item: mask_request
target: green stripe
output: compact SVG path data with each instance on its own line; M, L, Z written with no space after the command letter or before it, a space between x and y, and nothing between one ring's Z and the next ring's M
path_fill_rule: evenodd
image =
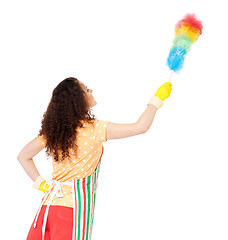
M87 208L88 209L87 214L87 220L86 235L86 240L88 240L89 229L90 215L90 209L91 199L90 188L91 176L88 176L87 189L87 193L88 193L87 197L88 201Z
M80 185L80 179L77 179L77 184L78 198L78 224L77 222L78 228L78 236L77 240L80 240L80 227L81 213L81 199L80 188L79 183Z
M95 204L96 190L96 180L97 168L96 171L94 173L94 191L93 195L94 193L93 206L93 212L92 216L91 229L91 233L90 238L91 240L92 232L93 223L94 215Z
M190 49L193 43L193 40L192 42L191 38L188 37L184 34L183 34L179 36L174 38L173 44L171 49L175 48L176 47L180 46L186 50L188 52Z

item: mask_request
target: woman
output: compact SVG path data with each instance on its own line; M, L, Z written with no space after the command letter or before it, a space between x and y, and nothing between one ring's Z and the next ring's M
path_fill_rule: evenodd
M34 182L33 187L42 191L45 193L40 206L28 233L27 240L91 240L96 195L97 183L102 155L104 149L102 143L108 140L128 137L144 133L149 129L153 121L156 111L164 104L163 101L170 96L172 85L168 82L164 84L159 88L154 96L150 98L146 109L140 117L137 122L129 124L119 124L108 121L97 120L91 112L91 108L97 104L92 94L93 91L87 88L84 83L75 78L71 77L61 81L53 91L51 100L46 111L43 116L41 128L37 137L25 146L18 155L18 160L28 175ZM32 158L42 150L45 147L47 156L51 156L53 160L53 167L52 180L46 181L37 170Z

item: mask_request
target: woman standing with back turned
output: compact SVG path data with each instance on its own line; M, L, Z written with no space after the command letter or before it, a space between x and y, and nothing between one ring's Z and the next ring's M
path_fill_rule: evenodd
M163 101L170 96L172 85L168 82L162 85L157 91L155 95L150 98L146 109L140 117L137 122L129 124L121 124L113 123L109 121L97 120L91 112L91 108L97 104L92 94L92 90L87 88L84 83L73 77L61 81L53 91L51 100L46 111L43 116L41 128L37 137L30 142L22 149L17 158L20 163L28 175L34 182L33 187L42 191L45 193L40 206L28 233L27 240L91 240L94 215L96 192L101 159L104 149L102 143L112 139L119 139L145 133L150 127L153 121L156 111L164 104ZM32 158L45 148L47 156L51 156L53 161L53 167L52 180L47 181L40 175L34 163Z

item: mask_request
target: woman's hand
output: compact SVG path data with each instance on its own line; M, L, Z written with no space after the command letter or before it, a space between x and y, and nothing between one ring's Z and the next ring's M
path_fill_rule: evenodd
M48 189L50 185L46 184L46 180L44 181L40 184L39 190L43 191L45 193Z
M172 90L172 84L169 82L167 82L165 83L159 87L157 91L153 97L151 97L147 105L148 106L149 104L153 104L157 109L161 108L164 104L163 101L170 96L170 94Z
M33 185L33 187L39 190L44 192L45 193L48 189L50 185L46 184L46 180L41 176L39 176L36 180Z
M172 84L169 82L167 82L165 83L159 87L157 91L154 96L157 96L158 97L163 101L170 96L170 94L172 90Z

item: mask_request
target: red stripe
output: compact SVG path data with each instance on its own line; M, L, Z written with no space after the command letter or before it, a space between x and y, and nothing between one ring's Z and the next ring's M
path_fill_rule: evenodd
M85 228L86 214L86 197L85 182L85 178L83 178L82 185L83 189L84 201L84 212L83 216L84 214L83 219L83 231L82 240L84 240L85 234Z
M73 239L76 239L77 227L77 198L76 189L75 185L77 180L73 180L74 188L74 190L75 196L73 196L75 199L75 236L73 236Z

